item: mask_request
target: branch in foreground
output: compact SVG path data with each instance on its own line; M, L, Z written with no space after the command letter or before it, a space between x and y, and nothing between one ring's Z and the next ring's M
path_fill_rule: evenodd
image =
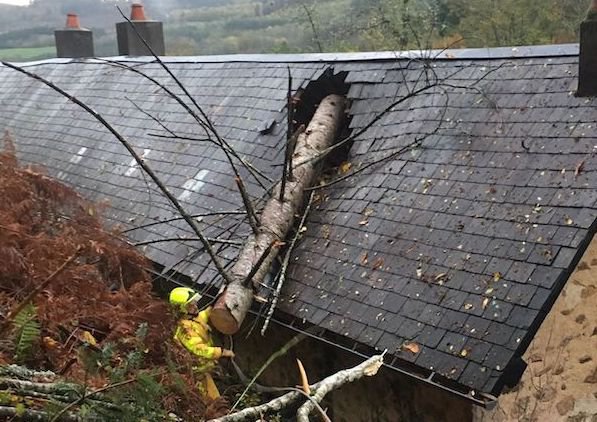
M297 422L309 422L309 415L316 407L314 403L319 403L330 392L344 385L355 381L367 376L375 376L383 364L385 352L380 355L374 356L357 366L352 368L343 370L309 387L314 394L299 408L297 415ZM304 396L301 392L293 391L264 404L257 406L244 409L234 414L211 420L214 422L241 422L247 420L257 420L266 414L283 410L292 406Z
M76 97L68 93L53 83L42 77L13 64L4 61L0 61L2 65L17 71L29 77L39 81L68 99L72 102L79 106L101 123L126 149L136 162L154 182L175 208L198 237L214 263L218 271L228 283L232 282L231 276L227 273L208 240L204 235L196 222L189 213L188 214L177 199L168 189L153 170L149 166L136 152L129 142L96 111Z

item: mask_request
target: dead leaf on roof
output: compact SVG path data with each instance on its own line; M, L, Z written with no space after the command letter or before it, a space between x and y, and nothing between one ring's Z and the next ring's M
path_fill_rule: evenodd
M349 172L352 167L352 163L348 162L343 162L339 167L339 171L341 174L345 174Z
M372 268L375 270L382 268L384 264L384 259L380 257L376 259L375 260L373 263Z
M329 239L330 237L331 231L330 226L326 224L327 225L323 225L321 229L323 239Z
M469 303L468 303L464 305L464 309L467 310L469 310L473 309L473 305Z
M494 272L493 276L493 280L494 282L498 282L500 281L502 277L502 273L500 272Z
M576 165L574 175L575 178L579 176L582 172L584 169L585 164L585 160L582 160Z
M566 225L573 225L574 223L573 219L566 215L564 218L565 218L565 221Z
M374 209L370 208L366 208L364 211L364 215L368 217L369 216L373 215L374 213Z
M362 225L366 225L368 224L368 220L361 220L359 223L359 225L364 226Z
M460 354L462 357L466 357L468 354L469 353L467 349L463 349Z
M437 275L434 280L439 284L441 285L442 284L446 281L446 276L447 278L448 273L441 273Z
M407 343L402 346L403 349L408 351L414 354L416 354L420 352L420 346L416 343L410 342L412 343Z
M368 252L364 252L361 256L361 265L367 265L368 263Z
M485 298L482 303L482 308L485 309L489 303L490 299L489 298Z

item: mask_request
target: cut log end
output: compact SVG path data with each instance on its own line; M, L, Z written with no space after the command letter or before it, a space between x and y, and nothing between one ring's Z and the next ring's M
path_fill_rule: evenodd
M210 317L210 321L214 328L218 331L224 334L228 335L232 335L239 331L240 326L232 314L229 310L225 308L221 308L217 309L214 308L211 313Z

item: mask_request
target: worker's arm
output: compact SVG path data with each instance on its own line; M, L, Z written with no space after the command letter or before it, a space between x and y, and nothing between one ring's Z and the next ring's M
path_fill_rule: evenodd
M210 360L216 360L223 356L224 356L223 349L219 347L206 345L201 338L197 337L195 338L187 339L186 341L182 342L186 349L198 357Z

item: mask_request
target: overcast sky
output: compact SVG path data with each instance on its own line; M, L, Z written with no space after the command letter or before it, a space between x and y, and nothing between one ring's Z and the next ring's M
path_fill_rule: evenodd
M16 5L25 5L29 4L29 0L0 0L0 3Z

